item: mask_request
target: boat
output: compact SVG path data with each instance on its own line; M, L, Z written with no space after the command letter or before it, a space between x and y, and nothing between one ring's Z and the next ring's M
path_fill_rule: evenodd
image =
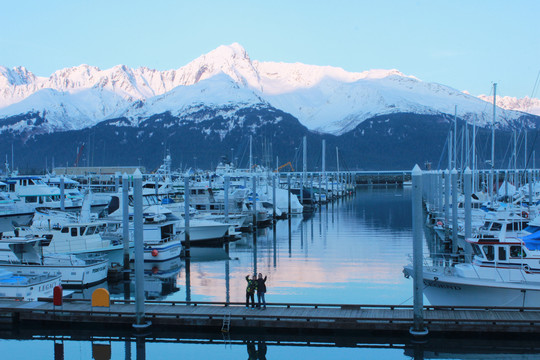
M2 237L0 241L3 250L7 244L10 251L0 251L0 266L14 272L23 272L30 275L61 274L61 282L63 286L68 286L85 287L105 281L107 277L108 263L108 258L97 256L78 256L71 254L54 254L44 255L42 251L44 243L48 243L51 240L45 238L33 236L28 236L24 237ZM13 260L12 254L17 258Z
M438 256L433 256L423 268L424 294L432 305L445 306L537 307L540 302L540 232L528 233L523 230L524 223L522 218L518 216L509 216L503 221L497 218L487 221L478 234L472 238L466 240L471 245L473 253L471 262L454 262L455 258L448 255ZM411 264L404 268L404 273L406 277L414 276Z
M24 271L10 271L0 267L0 298L19 299L25 301L36 301L41 297L52 297L53 293L53 289L61 284L61 278L60 274L41 274L43 275L30 274Z

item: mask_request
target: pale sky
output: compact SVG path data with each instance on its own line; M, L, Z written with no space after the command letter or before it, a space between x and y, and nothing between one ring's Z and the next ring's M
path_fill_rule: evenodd
M121 64L133 67L145 66L160 70L176 69L221 45L239 42L254 60L292 62L341 67L348 71L360 72L371 69L396 69L425 81L441 83L477 95L490 93L493 82L498 82L498 95L520 97L531 96L540 67L540 0L440 0L302 1L298 0L200 1L46 0L2 0L0 7L0 65L7 67L24 66L38 76L48 76L56 70L85 63L105 69ZM540 97L538 88L533 95Z

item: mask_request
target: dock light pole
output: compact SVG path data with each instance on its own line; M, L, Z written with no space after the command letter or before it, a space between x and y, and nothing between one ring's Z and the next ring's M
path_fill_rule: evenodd
M257 187L256 189L257 180L255 174L252 178L252 183L253 191L252 189L253 194L253 198L252 202L253 206L253 229L256 229L257 227Z
M413 303L414 307L413 318L413 325L408 332L415 336L424 336L428 334L428 329L424 327L423 308L423 277L422 258L423 232L422 195L422 172L417 164L412 171L412 193L413 247Z
M291 213L291 187L290 176L291 175L287 174L287 182L288 200L288 216L290 219Z
M224 181L224 209L225 223L229 223L229 194L230 180L230 176L226 175Z
M272 193L273 213L273 220L275 223L276 219L276 179L276 174L273 174L272 179Z
M449 237L449 227L450 205L450 171L447 169L444 174L444 215L445 221L444 225L445 233L445 242Z
M130 243L129 224L129 203L128 199L129 195L129 181L128 176L125 172L122 177L122 219L123 241L123 247L124 253L123 257L124 261L124 272L129 271L130 266L129 247ZM127 277L127 273L125 273L125 277Z
M135 300L136 322L133 326L136 328L147 328L151 323L145 321L144 296L144 254L143 221L142 179L142 174L137 168L133 175L134 211L134 230L135 252Z
M65 180L63 174L60 178L60 209L63 211L65 211L65 186L64 182Z
M184 211L185 209L184 216L184 233L185 237L184 246L184 254L185 258L190 259L190 215L189 211L190 205L190 193L189 180L189 176L186 176L184 180Z

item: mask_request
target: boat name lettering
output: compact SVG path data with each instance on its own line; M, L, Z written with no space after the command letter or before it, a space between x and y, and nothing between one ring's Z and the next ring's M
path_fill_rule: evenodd
M56 283L50 283L42 285L39 286L39 290L40 292L42 291L46 291L54 288L55 284Z
M94 273L102 271L106 269L106 268L105 264L104 266L97 268L95 268L91 271Z
M434 287L445 289L457 290L461 290L463 289L459 286L455 285L451 285L437 282L438 281L432 281L424 280L424 285Z

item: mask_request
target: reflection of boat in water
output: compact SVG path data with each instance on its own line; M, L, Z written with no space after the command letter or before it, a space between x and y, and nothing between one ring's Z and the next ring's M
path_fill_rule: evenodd
M178 291L177 282L177 276L182 266L182 262L179 257L167 260L156 262L144 262L144 291L146 300L163 300L169 295ZM129 298L133 299L135 295L135 275L133 269L130 275L130 279L127 284L123 281L117 282L108 286L111 297L125 299L127 294Z
M191 257L191 262L202 262L213 261L228 260L230 259L228 254L223 247L190 247Z

